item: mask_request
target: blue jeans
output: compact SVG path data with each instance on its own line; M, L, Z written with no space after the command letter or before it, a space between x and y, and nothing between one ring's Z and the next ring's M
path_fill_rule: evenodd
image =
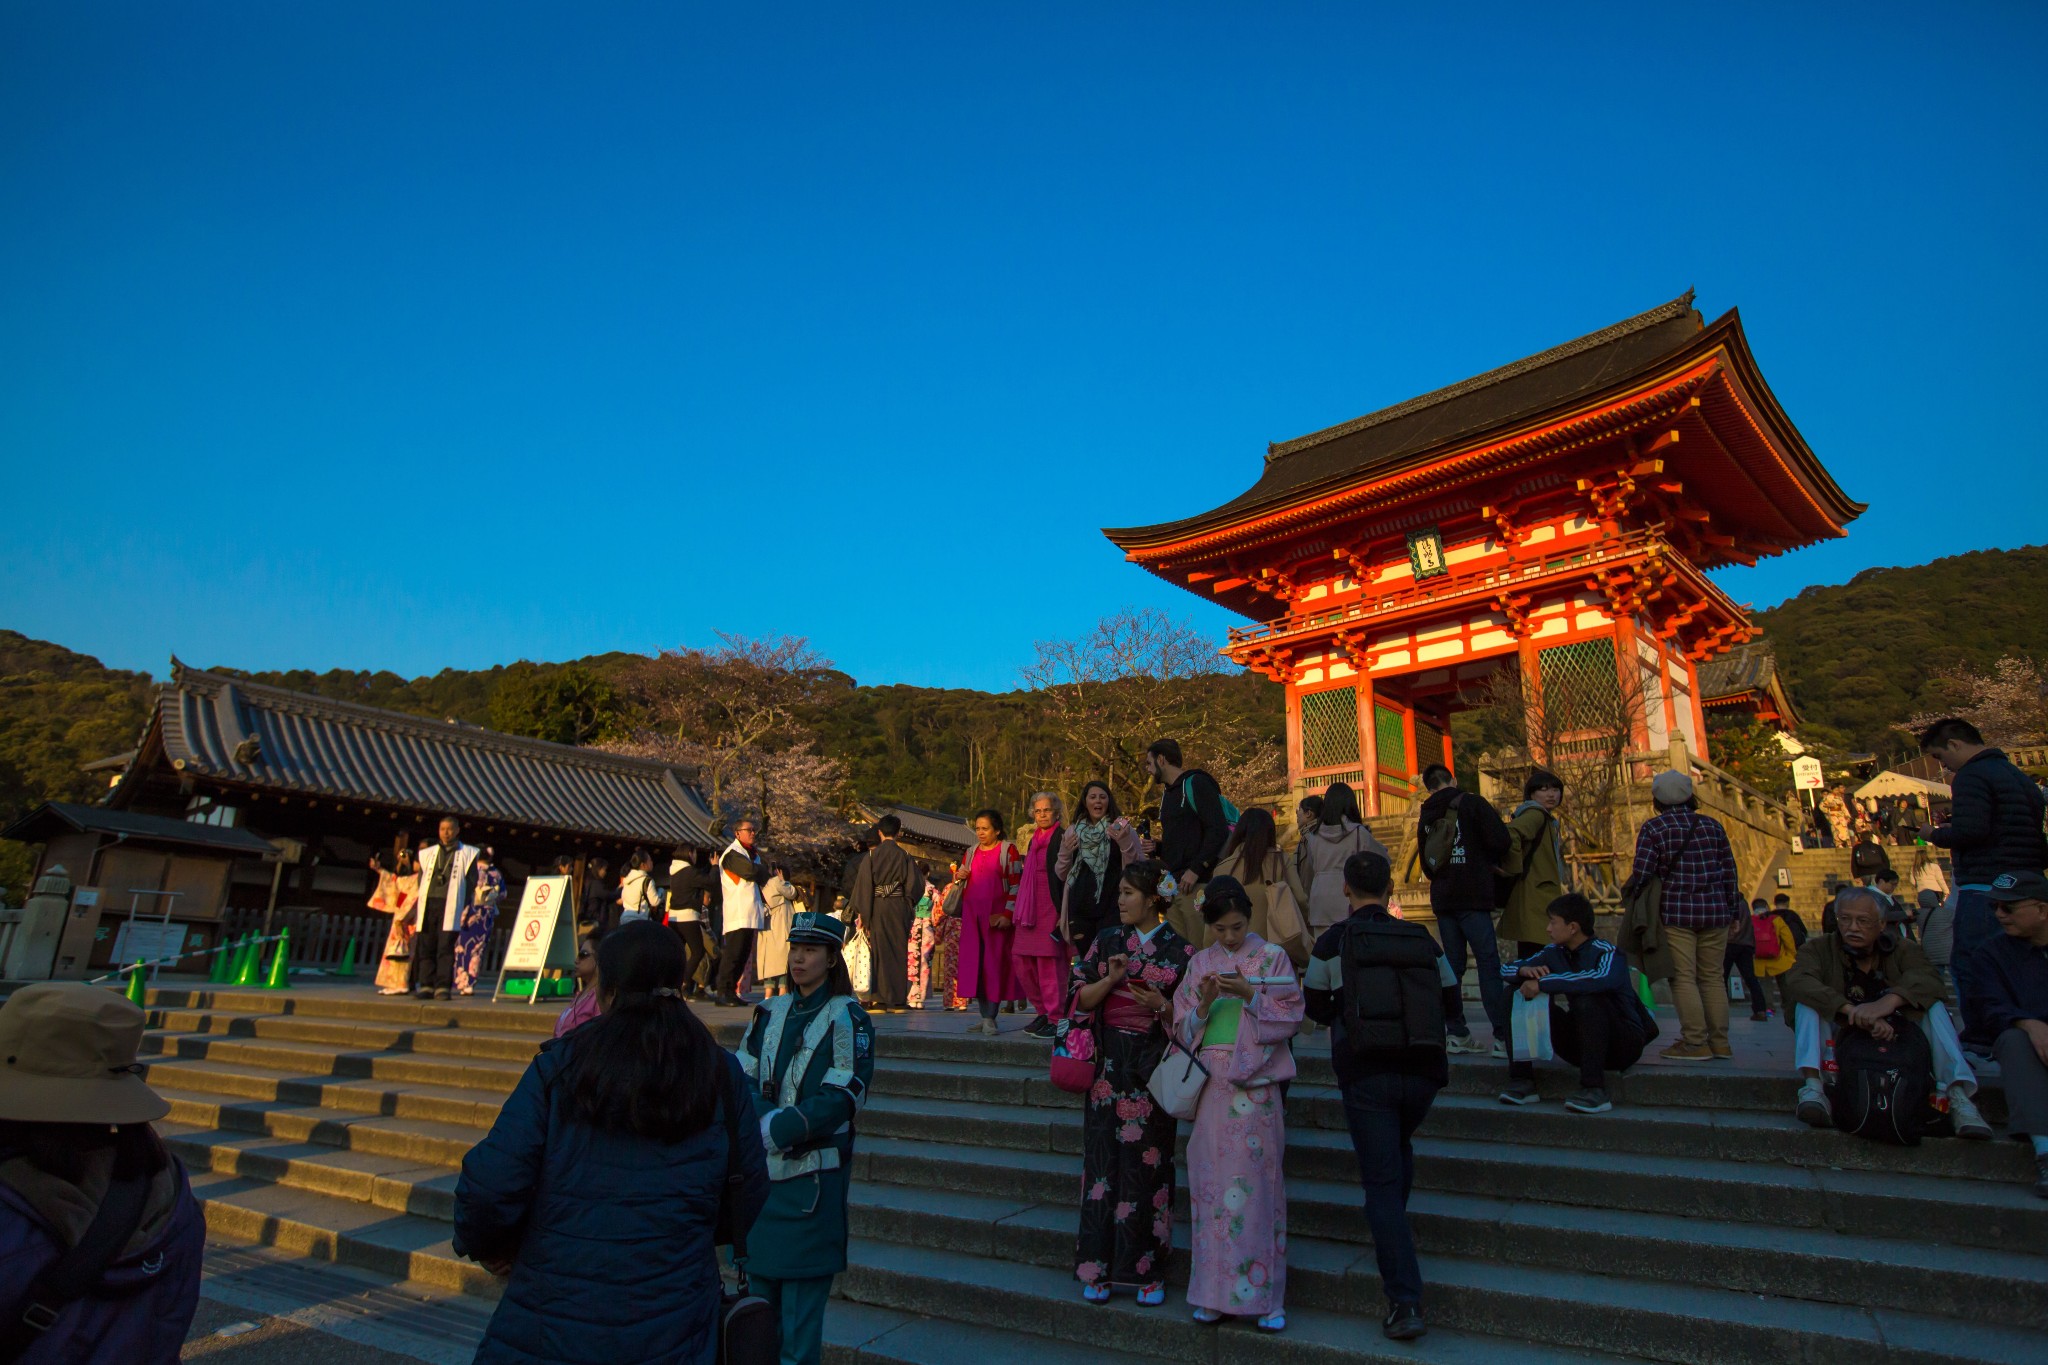
M1971 1011L1975 953L1980 946L2001 933L1985 888L1968 888L1958 887L1956 896L1950 969L1962 1015L1965 1020L1972 1018Z
M1507 989L1501 974L1501 966L1492 914L1488 910L1444 911L1437 914L1438 931L1448 966L1462 985L1468 945L1474 961L1483 1009L1492 1027L1495 1041L1505 1041L1509 1031ZM1454 1012L1447 1016L1446 1026L1450 1035L1470 1036L1461 997Z
M1383 1287L1390 1303L1420 1303L1422 1282L1406 1208L1413 1181L1412 1135L1426 1116L1439 1088L1433 1080L1390 1073L1362 1076L1342 1086L1343 1103L1364 1190L1367 1217Z

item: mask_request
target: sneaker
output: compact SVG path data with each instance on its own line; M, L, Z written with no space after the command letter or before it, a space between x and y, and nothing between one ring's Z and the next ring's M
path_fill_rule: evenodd
M1712 1059L1718 1061L1724 1061L1733 1060L1734 1055L1732 1049L1725 1050L1719 1049L1712 1049Z
M1155 1282L1142 1287L1135 1298L1139 1305L1147 1307L1158 1306L1164 1303L1166 1295L1164 1282Z
M1659 1055L1663 1060L1677 1062L1700 1062L1714 1060L1714 1053L1706 1046L1690 1046L1680 1043L1661 1051Z
M1817 1079L1809 1078L1802 1083L1794 1112L1800 1120L1816 1128L1832 1127L1832 1114L1821 1082Z
M1055 1037L1055 1026L1053 1021L1048 1018L1041 1017L1023 1030L1025 1035L1035 1039L1049 1041Z
M1469 1034L1447 1036L1446 1047L1447 1052L1453 1055L1484 1055L1487 1051L1486 1045Z
M1489 1055L1493 1060L1508 1060L1508 1055L1506 1047L1502 1041L1496 1040L1491 1047Z
M1087 1303L1098 1304L1107 1303L1112 1295L1108 1285L1084 1285L1082 1289L1082 1296Z
M433 989L430 987L420 987L414 993L417 998L425 999L429 999L433 998Z
M1427 1329L1418 1303L1396 1303L1391 1306L1383 1322L1383 1334L1391 1340L1407 1341L1419 1338L1426 1333Z
M1608 1112L1614 1107L1605 1088L1589 1087L1580 1090L1565 1102L1565 1107L1573 1112L1583 1114L1595 1114Z
M1500 1102L1513 1105L1529 1105L1541 1102L1541 1096L1533 1079L1519 1078L1511 1078L1508 1084L1497 1094Z
M1765 1022L1769 1021L1775 1017L1775 1011L1766 1009L1760 1012L1753 1012L1750 1017L1753 1022Z
M1993 1137L1992 1128L1977 1109L1971 1097L1958 1086L1951 1086L1949 1093L1949 1111L1956 1137L1964 1139L1986 1141Z
M1214 1325L1221 1322L1225 1315L1217 1311L1203 1307L1197 1307L1192 1310L1192 1318L1196 1323L1204 1325Z
M452 999L452 992L448 989L437 989L434 993L434 998L438 1000L447 1000Z
M1257 1319L1255 1325L1259 1330L1273 1333L1284 1332L1286 1325L1286 1319L1283 1311L1275 1311ZM2048 1162L2048 1158L2043 1158L2044 1162ZM2048 1165L2043 1167L2048 1170Z

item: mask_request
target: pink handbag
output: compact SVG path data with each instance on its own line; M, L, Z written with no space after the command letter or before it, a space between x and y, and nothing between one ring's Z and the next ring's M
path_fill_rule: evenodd
M1074 1007L1075 995L1070 991L1066 1004L1066 1013L1055 1023L1050 1068L1050 1080L1057 1088L1071 1093L1086 1094L1092 1087L1095 1079L1097 1059L1096 1015L1094 1011L1077 1011Z

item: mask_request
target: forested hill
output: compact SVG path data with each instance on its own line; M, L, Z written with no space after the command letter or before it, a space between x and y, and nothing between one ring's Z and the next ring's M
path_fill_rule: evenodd
M1957 666L1986 671L2007 653L2048 661L2048 546L1975 552L1916 567L1868 570L1844 585L1814 587L1758 616L1801 714L1818 735L1847 748L1895 752L1905 740L1891 725L1938 702L1932 683ZM843 764L854 792L960 811L1017 788L1053 761L1054 742L1026 693L856 685L839 674L809 722L824 750ZM0 817L11 819L45 799L93 799L105 781L79 772L80 764L131 748L145 719L150 678L104 667L98 660L12 631L0 631ZM635 656L613 653L564 664L517 663L484 670L447 670L417 678L358 671L249 673L252 680L386 708L573 741L593 736L559 730L570 696L603 718L611 683ZM1219 675L1204 705L1280 729L1279 689L1259 676ZM0 844L0 884L18 899L27 867L18 846Z
M1941 559L1922 566L1865 570L1846 584L1810 587L1780 606L1755 613L1805 722L1834 731L1846 748L1885 753L1898 749L1905 737L1889 727L1913 713L1940 705L1929 684L1939 675L1962 667L1983 673L2007 654L2048 661L2048 545L2008 550L1987 550Z

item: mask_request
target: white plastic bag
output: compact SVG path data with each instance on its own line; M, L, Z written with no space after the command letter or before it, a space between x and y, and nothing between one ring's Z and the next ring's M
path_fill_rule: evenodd
M1738 973L1731 970L1728 979L1728 998L1732 1001L1742 1002L1747 999L1745 987Z
M856 928L846 946L844 959L856 997L867 997L872 989L872 957L870 944L865 929Z
M1540 992L1535 1000L1526 999L1518 990L1514 993L1511 1020L1511 1057L1517 1061L1548 1061L1554 1058L1550 1027L1550 1000Z

